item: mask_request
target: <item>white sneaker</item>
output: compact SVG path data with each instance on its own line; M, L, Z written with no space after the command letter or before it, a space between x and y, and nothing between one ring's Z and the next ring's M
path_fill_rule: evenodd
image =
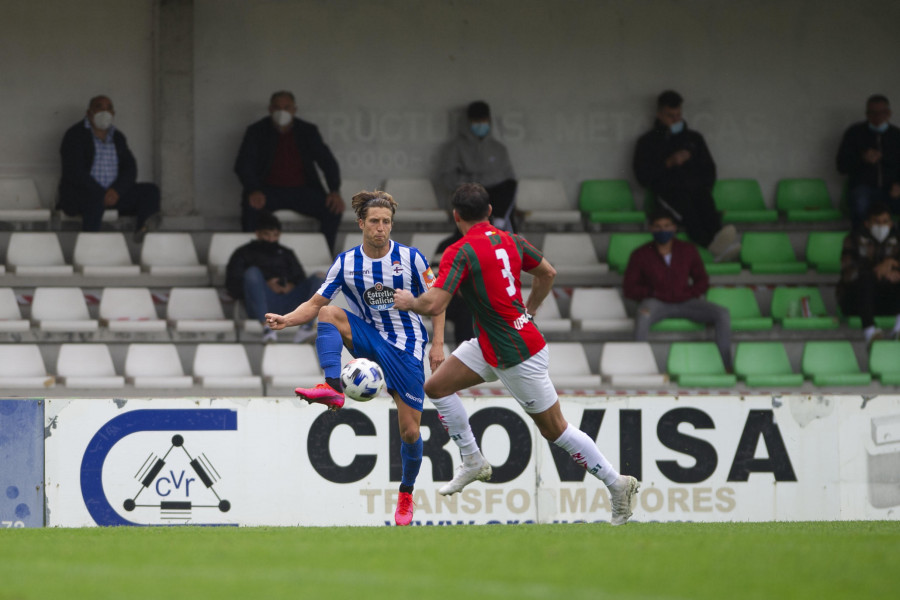
M267 343L277 342L277 332L266 327L264 330L261 340L263 344L269 344Z
M293 338L293 343L302 343L312 337L316 335L316 329L312 323L307 323L299 327Z
M631 476L620 475L617 481L608 488L612 505L612 512L610 522L613 526L625 524L633 514L631 508L633 500L636 496L640 488L640 484L637 479Z
M460 491L467 485L477 480L482 481L488 481L492 474L492 467L479 451L474 456L473 464L466 464L466 460L456 470L455 474L452 480L439 489L440 495L451 495Z
M722 255L725 250L735 242L739 241L737 229L733 225L729 224L721 228L715 235L709 244L707 248L714 256Z

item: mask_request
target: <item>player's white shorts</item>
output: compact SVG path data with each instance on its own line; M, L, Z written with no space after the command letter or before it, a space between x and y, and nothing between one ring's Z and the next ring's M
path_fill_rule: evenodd
M548 375L549 361L549 352L546 346L537 353L525 361L507 369L502 369L492 366L485 360L477 339L473 338L461 343L452 354L470 369L479 375L488 383L499 379L527 413L540 413L549 409L558 399L555 388Z

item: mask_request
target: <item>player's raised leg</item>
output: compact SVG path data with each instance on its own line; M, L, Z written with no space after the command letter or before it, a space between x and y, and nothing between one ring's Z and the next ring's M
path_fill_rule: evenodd
M316 347L320 365L324 372L326 381L311 388L295 388L295 395L312 403L321 403L333 411L338 410L344 406L344 396L340 380L341 358L345 338L352 345L352 335L349 322L343 309L331 306L325 306L319 312L319 324L317 332Z

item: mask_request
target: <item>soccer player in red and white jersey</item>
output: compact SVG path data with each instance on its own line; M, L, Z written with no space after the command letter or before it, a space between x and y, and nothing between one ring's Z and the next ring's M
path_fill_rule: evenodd
M462 343L425 383L425 392L432 397L442 397L483 382L500 380L535 422L542 436L568 452L576 462L607 485L612 503L611 525L624 524L632 514L631 504L639 489L639 482L633 477L618 474L588 435L568 423L562 414L557 394L548 374L549 354L544 338L532 321L532 316L551 290L556 271L539 250L521 236L507 233L492 226L489 220L491 209L487 192L479 183L459 186L452 197L453 217L463 237L445 251L441 260L438 279L430 290L416 298L409 292L398 290L394 296L395 308L427 315L441 314L458 289L474 315L477 338ZM522 301L520 275L523 270L534 276L529 299ZM462 468L455 479L460 489L476 478Z

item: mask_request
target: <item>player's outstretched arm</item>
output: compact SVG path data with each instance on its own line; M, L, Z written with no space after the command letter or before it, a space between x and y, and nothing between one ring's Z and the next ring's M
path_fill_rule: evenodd
M535 315L539 306L551 291L557 272L553 266L548 261L545 257L537 267L528 271L533 278L530 296L526 300L526 309L529 314Z
M444 312L451 299L451 294L440 288L433 287L423 294L417 297L413 297L412 293L406 290L397 290L394 294L394 306L399 310L416 312L421 315L434 316Z
M280 330L288 327L301 325L309 322L317 317L320 309L330 303L330 299L324 297L319 294L314 294L312 298L298 306L295 310L285 315L280 315L272 313L266 313L266 326L273 330Z

